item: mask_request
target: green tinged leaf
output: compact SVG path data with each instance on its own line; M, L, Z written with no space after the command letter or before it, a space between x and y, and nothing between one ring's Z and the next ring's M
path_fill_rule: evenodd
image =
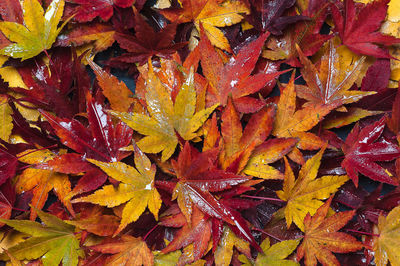
M80 248L79 241L74 234L75 227L67 224L55 216L46 213L40 210L36 210L39 217L46 226L36 222L23 220L10 220L0 219L0 222L4 223L18 231L23 232L32 236L25 241L18 244L7 250L18 260L31 260L41 258L44 266L60 265L61 261L63 266L74 266L78 264L78 257L84 258L84 252ZM0 260L8 260L8 255L4 253L0 255Z

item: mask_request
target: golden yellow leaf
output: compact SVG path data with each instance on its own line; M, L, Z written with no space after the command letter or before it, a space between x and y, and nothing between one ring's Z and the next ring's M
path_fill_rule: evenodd
M297 179L296 180L288 162L285 157L285 177L283 186L283 190L277 191L276 193L280 199L287 201L287 204L284 208L286 222L288 227L294 222L301 230L304 230L304 219L308 212L312 215L314 215L318 208L323 204L322 200L326 199L348 180L347 175L335 176L326 176L316 179L318 171L325 148L323 148L303 165L300 171Z
M158 218L158 212L162 203L160 195L154 186L154 179L156 171L156 167L150 161L138 148L135 148L135 163L136 169L122 162L115 162L109 163L88 159L92 163L101 168L103 171L116 180L121 182L116 189L113 185L102 186L103 188L88 196L73 200L72 202L89 202L109 207L114 207L126 203L123 209L121 223L114 235L116 235L125 228L128 224L137 220L147 207L157 220Z
M235 235L229 227L225 226L222 235L220 242L214 254L215 261L215 265L220 266L229 266L232 259L233 251L234 247L249 258L251 258L251 255L249 243L240 238Z
M193 68L189 73L176 98L174 104L167 89L154 72L151 62L148 74L146 95L145 95L149 116L139 113L130 113L111 111L109 112L125 122L130 127L146 137L137 142L138 147L145 152L150 153L155 153L162 152L162 161L165 161L173 154L178 143L176 132L185 140L190 140L196 137L199 129L219 104L213 106L199 111L195 113L196 101L196 92L194 88L194 75Z
M13 128L12 117L11 118L12 110L8 102L8 97L5 95L0 95L0 139L4 140L4 141L8 142Z
M24 25L18 23L5 21L0 22L0 29L7 38L14 43L7 46L0 50L1 54L24 60L35 56L44 50L51 48L57 36L65 24L65 22L59 29L57 27L63 14L64 6L64 0L52 0L45 13L39 0L24 0L22 5L23 13Z
M392 209L386 217L380 215L378 222L378 232L379 236L374 240L374 244L373 249L375 253L375 262L377 266L385 266L390 260L390 265L395 266L400 266L400 248L398 244L400 241L400 206L395 207L397 208Z
M260 253L257 257L255 264L257 266L269 265L270 266L294 266L299 265L299 263L291 260L285 260L285 258L289 256L296 248L300 242L300 239L292 240L288 240L277 243L271 246L268 236L260 245L264 253Z
M182 10L176 13L176 9L165 9L160 12L171 21L176 21L179 23L193 22L198 32L200 32L200 24L202 24L207 35L213 45L219 48L230 52L231 50L229 43L221 30L216 27L221 27L230 26L240 22L243 18L244 13L249 15L250 11L242 1L232 0L225 1L221 4L219 1L211 0L181 0Z

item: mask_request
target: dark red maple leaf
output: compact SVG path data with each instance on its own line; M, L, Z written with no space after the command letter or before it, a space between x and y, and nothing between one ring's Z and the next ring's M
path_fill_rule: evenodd
M55 133L60 139L63 144L81 154L94 159L110 162L120 160L126 155L124 152L120 152L119 149L128 145L129 145L132 137L132 130L127 126L121 122L114 126L111 118L102 105L98 102L88 93L87 96L87 109L89 125L88 128L78 121L74 119L62 119L54 116L46 112L42 111L41 112L53 128Z
M390 161L400 157L400 148L396 145L388 141L384 138L379 139L385 127L386 117L382 117L380 120L361 129L360 128L359 124L356 124L348 136L342 149L345 154L345 158L342 162L341 165L346 171L348 175L353 181L356 186L358 186L358 172L374 180L394 185L397 185L397 182L391 178L391 174L381 166L376 163L376 161Z
M15 189L10 180L9 178L5 183L0 186L0 218L5 219L9 219L11 216L14 205L16 198L16 193Z
M379 45L388 46L400 42L400 39L380 33L379 31L381 24L386 17L389 0L384 0L374 1L357 10L354 0L344 0L344 14L342 15L337 5L332 4L331 9L336 29L343 43L344 44L355 53L368 55L380 58L391 58L388 51L378 46Z
M177 23L169 24L157 32L148 24L142 16L135 9L135 27L134 25L135 32L135 36L125 33L117 32L114 37L121 47L129 52L112 59L111 63L121 62L124 63L134 63L138 62L142 64L146 63L148 58L153 56L168 57L172 54L186 45L186 43L174 43L174 39L176 31Z
M71 15L75 15L74 19L80 22L86 22L91 21L98 16L105 21L107 21L112 17L113 13L113 7L115 6L125 8L132 6L135 2L135 0L68 0L66 1L73 4L77 4L77 6L73 7L66 8L66 12L67 16ZM141 5L143 1L136 1Z
M282 30L287 26L302 20L307 19L307 17L303 16L296 15L290 16L284 16L284 12L288 9L294 6L296 0L273 0L268 1L250 0L252 10L251 15L246 16L249 22L259 30L264 31L269 30L273 35L278 35L282 34Z

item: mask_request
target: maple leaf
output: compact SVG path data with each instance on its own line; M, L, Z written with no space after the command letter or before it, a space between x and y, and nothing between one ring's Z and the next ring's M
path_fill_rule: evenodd
M246 16L246 21L247 21L259 30L262 31L268 30L275 35L281 35L283 30L286 26L308 18L303 16L284 16L285 11L293 6L297 2L294 0L283 0L263 1L251 0L251 14Z
M195 113L196 103L196 92L194 88L194 77L193 68L190 72L175 99L175 103L173 103L170 95L165 87L154 73L151 63L149 63L149 70L147 84L147 91L145 96L147 105L147 109L150 114L150 117L146 115L138 113L123 113L112 111L109 112L117 117L139 133L146 136L137 142L138 147L143 151L147 153L157 153L162 151L161 161L165 161L173 154L178 143L178 138L174 130L185 140L191 140L197 136L196 132L219 104L213 106L199 111Z
M265 33L257 39L241 49L238 54L230 59L228 63L224 65L222 59L212 45L202 29L201 32L201 39L199 43L199 47L201 55L201 64L203 72L210 84L207 93L207 98L208 104L220 103L223 107L227 104L229 95L231 94L235 106L238 111L242 113L250 113L258 111L265 105L263 101L249 96L254 93L256 93L268 83L284 72L264 73L260 73L251 75L256 64L262 48L265 41L270 33Z
M87 111L89 124L89 128L86 127L77 120L73 119L61 119L41 110L41 113L48 121L63 144L69 147L79 153L93 159L107 161L116 161L121 159L127 154L120 150L120 148L128 146L130 143L132 135L132 131L125 125L121 122L114 126L110 115L106 113L105 108L88 93L86 94L87 102Z
M361 249L363 245L350 235L337 231L347 224L351 220L354 215L355 211L348 211L337 213L326 218L332 198L330 198L327 202L322 205L312 217L308 212L304 220L304 237L302 243L297 250L297 260L300 261L305 255L305 265L317 265L317 260L324 265L341 265L332 253L347 253Z
M113 215L102 215L98 214L88 218L84 218L80 217L80 219L74 220L65 220L65 223L72 225L78 228L100 236L109 236L113 235L116 230L118 229L119 225L119 218Z
M400 133L400 90L398 90L393 103L392 110L390 118L387 119L387 125L392 132L396 134Z
M381 45L388 46L399 42L400 40L392 36L384 35L379 32L382 21L385 19L387 10L387 4L389 0L374 1L364 6L361 10L357 10L353 0L344 0L344 15L342 16L338 7L333 3L331 7L333 18L337 32L338 32L343 44L356 53L368 55L378 58L391 58L387 50L383 49L377 45Z
M203 212L210 216L223 221L230 225L232 230L238 235L243 238L257 248L259 248L252 235L245 221L239 213L226 206L223 202L216 199L212 192L219 192L248 181L249 177L237 175L223 170L216 169L215 165L218 157L218 149L216 148L200 153L198 153L187 141L183 149L180 154L177 161L172 161L172 165L179 180L174 189L173 188L172 200L177 199L177 202L188 223L190 224L193 207L197 207Z
M89 202L109 207L114 207L126 203L123 209L121 223L114 235L115 236L125 228L128 224L137 220L147 207L157 220L158 212L161 206L162 201L158 192L154 186L154 179L156 171L156 167L150 161L136 146L135 148L135 163L136 169L122 162L115 162L109 163L88 159L92 163L101 168L103 171L116 180L121 182L116 189L113 185L107 185L88 196L73 200L72 202Z
M113 58L111 62L116 62L133 63L138 62L143 65L147 60L153 56L164 57L169 57L178 50L184 47L187 43L174 43L175 34L177 25L175 24L169 24L157 32L146 22L138 12L134 8L135 18L135 37L124 33L116 33L115 38L120 47L128 51L129 52L117 57Z
M96 251L107 254L114 254L107 258L105 262L106 265L127 265L140 266L144 265L147 266L154 265L154 257L147 245L141 238L136 238L132 236L128 235L123 235L119 241L112 241L108 243L101 243L94 246L90 246L90 249Z
M364 91L357 91L349 90L360 74L361 73L365 72L366 64L364 65L365 57L357 57L353 58L349 52L345 50L345 47L336 47L335 41L330 40L328 46L324 49L325 51L319 63L319 71L297 46L300 61L304 66L301 71L303 77L307 83L308 87L300 87L296 91L298 96L309 101L309 104L326 104L335 103L337 100L341 104L347 104L357 101L363 97L369 95L373 94L376 92Z
M341 164L346 171L348 175L353 181L356 186L358 186L358 172L374 180L394 185L398 183L392 178L392 174L376 163L374 161L390 161L400 157L400 148L396 145L383 138L382 140L378 140L384 130L386 117L382 117L379 121L369 125L360 130L359 124L356 124L348 136L345 143L342 148L345 155L345 158Z
M244 130L243 131L239 115L234 106L230 97L227 104L227 105L224 109L220 119L222 120L221 127L221 131L224 147L224 152L220 154L220 162L223 169L227 169L231 164L239 159L240 160L238 168L235 172L238 173L244 168L255 147L264 142L272 130L273 120L275 113L275 105L269 105L252 115Z
M130 106L133 101L133 93L129 89L124 82L120 81L114 76L101 69L102 68L91 60L87 58L87 61L95 73L99 84L102 89L103 94L105 95L110 102L111 108L115 111L128 111Z
M12 110L8 102L8 97L5 95L0 94L0 114L1 120L0 135L0 139L4 140L4 141L8 142L13 128L12 117L11 118Z
M255 262L255 266L268 265L273 265L294 266L299 265L299 263L291 260L285 260L286 257L293 253L293 252L300 243L300 239L292 240L287 240L279 242L271 246L268 236L260 245L264 253L259 253Z
M91 23L77 26L64 32L59 35L55 44L57 46L67 47L72 45L77 46L82 46L85 44L92 43L94 47L93 48L93 52L95 53L103 51L110 47L114 43L115 39L115 29L107 24L95 23Z
M379 218L377 228L378 237L374 237L373 242L373 249L375 253L375 263L379 266L383 266L387 265L389 259L391 265L396 266L400 265L400 253L396 244L400 239L400 233L399 229L400 224L399 220L400 212L400 206L399 206L392 209L386 217L380 215Z
M249 258L251 258L251 254L250 250L249 243L238 237L227 227L225 225L220 242L214 254L215 262L216 265L230 265L232 259L233 251L234 247Z
M68 0L67 2L73 3L78 5L70 11L73 14L75 14L74 19L80 22L86 22L91 21L98 16L105 21L107 21L112 17L113 13L113 5L124 8L131 7L135 0L93 0L89 1L85 0Z
M286 158L285 159L285 177L283 186L283 190L277 191L276 193L280 199L287 201L287 205L284 207L284 211L287 225L289 227L294 222L302 231L304 228L303 220L307 213L314 215L317 210L323 203L321 200L328 198L332 193L336 192L339 187L345 183L348 179L347 175L336 176L332 175L323 177L316 179L322 156L326 148L322 148L318 153L308 160L306 162L301 168L297 179L295 179L293 172Z
M24 60L35 56L46 49L50 49L57 36L66 23L66 21L61 27L57 28L63 13L64 4L64 0L54 0L48 7L45 14L38 0L25 0L22 5L23 13L24 25L14 22L8 22L6 21L0 22L0 29L7 38L14 43L7 46L0 50L1 54Z
M30 220L35 220L37 214L35 209L42 209L48 197L48 193L53 190L58 198L69 211L73 215L75 214L71 203L66 198L67 194L71 191L71 184L67 175L65 174L57 173L50 170L46 170L30 168L27 168L19 175L15 185L18 193L20 194L25 191L33 189L33 196L31 203L33 207L30 214ZM29 164L39 164L44 163L56 157L56 155L49 150L28 150L18 155L20 161Z
M314 55L326 41L332 38L332 34L321 34L320 30L328 14L327 10L328 8L327 2L323 0L321 1L296 1L296 3L303 11L300 17L290 17L297 22L292 26L284 31L283 35L270 37L266 44L266 49L264 49L262 56L272 60L280 60L284 59L287 64L294 66L299 66L298 57L296 46L299 46L306 56ZM266 5L278 2L267 1ZM279 1L279 4L282 4L291 1ZM280 5L273 7L273 10ZM278 26L283 26L285 25L278 24ZM302 21L298 21L301 17Z
M5 219L9 219L11 216L16 198L16 194L14 186L12 185L10 181L7 181L7 182L1 185L0 188L0 218Z
M176 209L172 209L164 214L165 216L160 220L161 225L167 226L178 227L182 227L176 234L173 239L161 252L165 254L188 246L191 244L193 245L193 253L191 254L194 260L199 260L205 253L208 247L209 241L211 238L211 231L212 229L211 220L204 215L199 209L195 207L191 216L190 223L186 221L185 217L182 213L176 214Z
M300 140L297 147L304 149L317 149L322 147L324 143L319 137L307 131L314 127L320 120L332 110L336 108L337 104L336 103L326 104L322 103L313 105L308 105L301 109L296 111L296 93L294 83L294 74L293 72L292 77L286 87L281 89L281 95L278 102L276 116L272 134L278 137L282 137L286 138L293 137L298 137Z
M242 14L249 14L249 10L243 2L239 1L201 0L182 0L181 3L182 8L178 9L174 8L161 10L161 14L171 21L178 23L182 23L193 22L197 30L200 31L200 24L203 25L205 33L208 37L213 45L229 52L231 51L228 41L221 30L216 27L221 27L230 26L240 22L243 18Z
M73 266L78 264L79 257L84 258L84 253L80 248L79 241L75 235L74 232L75 227L67 224L55 216L36 209L37 212L41 220L46 226L43 225L37 222L24 220L10 220L0 219L0 221L4 223L18 231L22 232L31 236L30 238L8 249L8 250L16 259L21 260L27 259L31 260L40 258L44 266L58 265L62 262L63 265L69 265ZM1 260L7 260L8 258L6 254L2 254L0 257Z

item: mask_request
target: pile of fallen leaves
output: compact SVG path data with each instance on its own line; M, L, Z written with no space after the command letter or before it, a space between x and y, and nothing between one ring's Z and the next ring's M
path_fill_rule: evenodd
M0 234L1 260L16 265L245 265L400 265L400 93L398 89L400 74L400 23L400 0L157 0L0 0L0 62Z

